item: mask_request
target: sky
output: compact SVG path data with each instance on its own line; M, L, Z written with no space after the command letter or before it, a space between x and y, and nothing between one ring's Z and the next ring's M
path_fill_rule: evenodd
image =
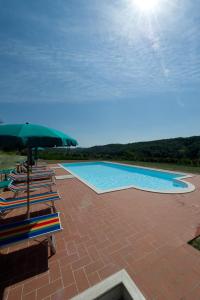
M111 143L125 143L183 136L200 135L200 5L199 0L149 0L153 5L147 8L147 0L60 0L26 1L0 0L0 119L6 123L22 123L27 122L41 124L61 130L77 139L81 147Z

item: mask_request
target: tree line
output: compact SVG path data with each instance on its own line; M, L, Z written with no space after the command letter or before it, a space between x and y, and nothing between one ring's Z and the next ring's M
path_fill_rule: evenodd
M43 151L39 152L40 157L44 159L53 160L103 160L101 159L110 160L119 160L153 162L172 163L197 166L200 166L200 136L192 136L194 137L183 138L179 138L167 139L145 142L140 142L125 144L110 144L101 146L97 146L86 148L64 149L47 149Z

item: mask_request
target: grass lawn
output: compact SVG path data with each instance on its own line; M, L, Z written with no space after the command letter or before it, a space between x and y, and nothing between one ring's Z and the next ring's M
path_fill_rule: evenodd
M191 166L185 165L172 164L164 163L143 162L137 161L120 161L115 160L113 161L124 163L136 165L140 166L149 167L167 170L184 172L189 173L200 174L200 167ZM52 164L70 162L77 162L81 160L73 160L75 161L69 160L47 160L47 162ZM103 160L104 159L100 160L103 161Z
M182 172L191 173L200 174L200 167L191 166L187 165L180 165L176 164L162 163L148 162L130 161L121 161L121 162L138 165L139 166L149 167L168 170L174 171L178 171Z
M0 169L13 168L15 167L17 162L22 161L26 158L23 156L17 155L16 153L12 152L6 152L8 153L2 152L0 150Z
M198 237L193 240L188 243L193 246L195 248L200 251L200 237Z

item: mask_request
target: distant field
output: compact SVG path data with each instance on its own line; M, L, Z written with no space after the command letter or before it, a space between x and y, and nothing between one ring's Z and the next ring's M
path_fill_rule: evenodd
M15 167L17 162L22 161L26 158L24 156L16 155L16 153L10 152L8 153L0 152L0 169L11 168Z
M139 166L150 167L155 168L168 170L175 171L179 171L183 172L190 173L200 174L200 167L195 167L193 166L173 164L163 163L153 163L149 162L127 161L123 161L124 163L135 164Z
M174 171L178 171L182 172L191 173L200 174L200 167L197 167L185 165L181 165L162 163L153 163L149 162L131 161L118 161L118 162L130 164L147 167L149 167L161 169ZM78 162L78 160L70 161L72 160L48 160L47 162L52 164L68 162ZM117 160L116 161L117 163Z

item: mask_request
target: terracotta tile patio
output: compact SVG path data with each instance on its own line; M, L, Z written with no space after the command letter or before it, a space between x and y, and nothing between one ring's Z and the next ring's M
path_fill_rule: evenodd
M129 274L147 299L156 300L174 299L187 300L200 300L200 252L186 243L200 233L200 176L195 176L189 180L196 186L196 191L188 194L176 194L172 195L151 193L133 189L107 193L99 195L75 178L61 180L57 180L57 187L62 199L57 205L57 209L61 212L62 225L64 230L56 235L57 251L55 255L48 258L49 253L46 242L40 243L34 241L22 244L3 250L0 256L0 299L30 299L68 299L80 292L97 283L108 276L124 268ZM48 209L43 205L31 208L33 212L48 213ZM7 215L6 220L10 222L17 218L13 211ZM57 175L67 174L64 169L55 169ZM23 214L26 210L17 210L18 217Z

